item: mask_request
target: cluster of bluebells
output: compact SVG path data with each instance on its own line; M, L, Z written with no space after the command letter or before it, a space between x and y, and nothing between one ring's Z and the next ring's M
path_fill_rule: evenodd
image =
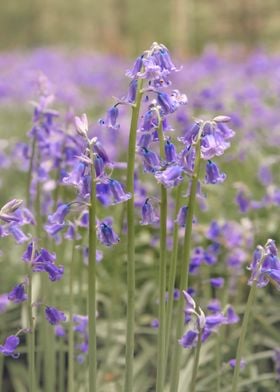
M29 240L29 236L24 233L22 227L26 225L35 225L35 220L33 215L29 209L23 206L23 201L18 199L12 199L1 208L0 213L0 223L1 221L0 230L0 237L12 236L16 242L16 243L21 244Z
M255 282L257 287L264 287L268 285L269 281L271 281L275 283L278 289L280 289L280 261L278 255L278 251L275 245L275 241L270 239L269 239L263 248L260 244L254 252L253 259L248 269L251 271L251 275L248 284L251 285Z
M46 272L51 282L60 280L64 272L64 267L55 265L56 254L51 252L44 248L37 249L35 241L33 239L27 246L22 256L22 260L28 265L28 269L31 273L38 272ZM5 222L1 234L4 236L8 234L11 223L15 225L32 224L36 222L27 208L22 208L23 201L14 199L3 206L0 211L0 219ZM24 278L22 282L15 285L9 292L1 295L0 308L0 313L5 312L9 302L16 304L20 304L28 299L27 290L33 275L29 275ZM31 331L27 329L20 329L17 334L7 337L3 345L0 345L0 351L3 355L18 358L20 354L15 351L20 343L20 339L18 335L23 332L26 333ZM64 313L53 307L45 306L45 314L46 318L52 325L56 325L66 320ZM13 235L16 242L20 244L31 239L30 236L26 236L24 232L18 229L22 233L17 236ZM25 240L19 240L20 235Z
M223 325L235 324L239 321L239 317L236 314L231 306L227 306L223 313L221 311L219 306L211 306L207 308L212 310L212 314L205 316L205 314L200 307L197 306L193 298L187 291L183 291L184 298L186 303L185 310L185 321L188 327L187 331L178 342L185 348L190 348L195 347L197 343L199 338L203 342L210 337L213 333L217 332L219 328Z

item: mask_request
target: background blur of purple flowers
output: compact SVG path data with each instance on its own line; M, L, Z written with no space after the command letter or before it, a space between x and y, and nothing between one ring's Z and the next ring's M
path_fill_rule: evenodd
M217 345L220 351L221 387L227 389L233 375L227 363L233 368L236 345L249 287L256 280L258 291L244 352L246 366L242 372L243 381L259 383L264 390L277 390L276 381L279 377L279 353L273 351L279 344L279 300L280 264L277 249L280 244L279 224L280 188L279 163L280 127L280 57L258 50L246 56L237 56L235 51L223 56L213 48L206 49L199 58L176 59L162 47L153 56L139 57L134 60L78 51L69 52L55 49L38 49L31 52L0 54L0 165L1 169L0 254L0 332L1 342L0 373L8 389L13 379L25 380L16 369L24 370L27 364L26 345L29 338L28 330L15 336L25 325L29 282L26 271L31 268L33 280L33 309L36 321L36 340L39 345L44 341L40 324L53 337L49 340L51 371L61 375L61 364L68 364L67 346L70 328L74 335L75 372L77 385L84 385L88 354L87 285L88 246L85 240L89 227L88 205L90 193L90 164L88 147L83 136L97 137L93 145L96 179L98 248L96 253L98 297L97 339L100 382L105 390L119 387L124 367L123 358L125 326L126 290L125 240L127 233L125 206L131 197L126 184L126 154L131 107L135 103L137 83L144 79L146 84L138 126L135 176L136 300L135 391L153 391L156 368L155 342L159 330L158 311L158 285L160 185L164 186L168 194L167 246L169 271L174 230L178 229L179 247L177 263L181 264L183 235L188 213L191 177L194 171L196 154L194 144L202 123L206 121L201 137L201 173L196 191L198 203L193 221L193 243L190 262L190 283L186 289L196 304L185 310L185 328L179 344L184 347L183 362L192 356L201 331L202 340L201 365L198 374L197 391L215 389L215 378L207 379L216 373ZM29 205L25 200L27 179L32 148L29 138L37 141L40 154L36 155L31 181ZM74 248L73 318L69 318L69 293L70 265ZM161 116L165 138L164 155L160 155L157 128ZM173 298L165 298L176 306L182 293L177 289L180 276L176 274ZM175 194L182 183L183 195L178 213L175 215ZM182 380L190 378L185 364L182 368ZM21 354L16 366L9 357L17 357ZM254 381L257 374L265 378ZM261 249L256 245L267 243Z

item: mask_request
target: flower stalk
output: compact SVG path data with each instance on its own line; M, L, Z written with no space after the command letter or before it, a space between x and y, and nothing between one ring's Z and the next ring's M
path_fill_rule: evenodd
M240 336L237 348L236 357L236 361L234 371L232 386L232 392L237 392L239 375L240 371L240 366L242 355L242 350L244 346L247 329L251 311L253 306L256 294L257 285L257 281L254 281L251 287L248 298L245 310L243 321L242 323Z
M188 285L189 267L191 250L192 228L195 204L196 200L196 194L198 183L201 159L200 150L200 139L204 124L202 122L196 142L196 155L194 168L191 185L188 207L187 221L186 222L183 248L182 261L180 273L180 278L179 287L181 293ZM172 358L172 362L170 384L170 392L177 392L178 389L180 368L182 349L179 344L175 344ZM180 296L177 312L177 323L176 336L178 340L182 336L184 324L184 299L182 295Z
M96 345L96 308L97 310L96 301L96 245L97 241L96 224L96 184L95 180L94 157L91 144L89 143L90 158L91 162L90 168L91 178L90 200L89 211L89 234L88 245L89 249L88 272L88 314L89 336L89 346L88 350L89 356L89 392L97 392L97 387L96 383L97 375L97 360L96 356L97 352Z
M166 282L166 248L167 226L167 191L163 184L161 187L160 216L160 254L159 277L159 329L157 349L158 356L157 361L157 369L156 392L162 392L164 387L165 366L166 346L166 332L165 334L166 326L166 321L165 317L166 313L165 304ZM158 133L160 144L160 152L161 158L164 158L164 139L162 127L162 120L159 121Z
M134 215L134 177L135 161L136 139L137 128L142 96L143 92L142 91L143 79L138 80L135 104L132 107L132 115L130 127L127 166L127 192L131 193L131 197L127 202L127 314L126 337L126 349L125 362L126 364L125 373L124 392L131 392L133 389L133 367L134 345L135 294L135 238Z

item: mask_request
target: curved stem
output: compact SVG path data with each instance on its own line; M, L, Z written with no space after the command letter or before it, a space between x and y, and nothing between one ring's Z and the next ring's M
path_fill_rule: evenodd
M191 249L192 226L196 197L196 193L201 160L200 155L200 138L199 136L196 146L196 152L195 165L191 185L188 207L188 211L186 224L184 238L182 261L180 273L180 279L179 288L181 292L188 287L189 266ZM172 358L171 378L170 385L170 392L177 392L178 388L182 348L177 342L174 346L174 350ZM184 321L184 300L181 294L179 301L176 320L177 323L176 336L179 340L183 333ZM203 124L201 128L203 130Z
M88 351L89 355L89 392L96 392L97 360L96 356L97 352L96 345L96 244L97 240L96 227L96 185L95 181L94 158L92 150L92 146L89 146L90 150L91 166L91 191L90 195L89 218L89 237L88 241L89 249L88 272L88 305L89 339L89 347Z
M160 284L159 291L159 328L157 350L158 355L157 360L157 369L156 392L162 392L164 387L165 366L166 346L165 334L166 326L165 311L166 293L166 249L167 227L167 191L163 184L161 187L160 216L160 254L159 277ZM164 158L164 139L162 127L162 122L160 121L158 132L160 144L160 148L161 158Z
M201 331L198 336L198 340L197 345L195 351L195 355L194 362L193 366L191 383L190 388L190 392L195 392L196 386L196 381L197 373L199 365L199 361L201 346Z
M232 385L232 392L236 392L238 387L238 381L240 370L240 365L242 354L242 350L244 346L245 338L251 310L253 305L256 293L257 286L256 285L256 281L254 281L251 287L247 302L243 320L241 328L241 331L237 349L236 356L236 364L235 364L233 380Z
M135 106L132 107L132 114L129 137L127 176L127 192L131 192L131 198L127 202L127 316L126 339L126 361L124 389L125 392L132 392L133 388L133 368L134 346L134 330L135 308L135 250L134 205L134 176L135 160L136 138L139 114L141 104L143 79L137 81L138 82Z

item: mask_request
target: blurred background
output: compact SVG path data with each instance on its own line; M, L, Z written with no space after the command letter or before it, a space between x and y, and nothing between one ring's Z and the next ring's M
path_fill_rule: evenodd
M154 41L164 42L176 55L192 55L199 54L206 45L213 44L224 51L229 45L247 50L257 47L265 46L271 50L279 50L280 22L280 7L279 0L211 0L106 0L100 1L84 0L48 0L44 1L36 0L2 0L0 8L0 49L4 51L18 48L25 49L44 46L66 46L72 48L76 47L97 50L124 55L134 55L150 45Z

